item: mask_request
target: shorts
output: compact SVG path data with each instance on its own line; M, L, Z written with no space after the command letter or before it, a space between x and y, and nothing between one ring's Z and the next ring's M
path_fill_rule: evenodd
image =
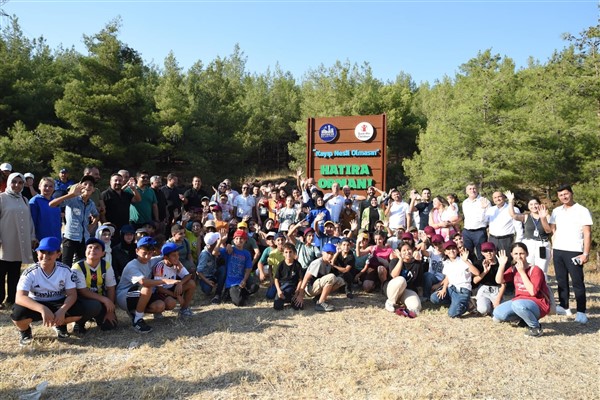
M42 321L43 319L41 313L17 304L15 304L10 318L14 321L19 321L28 319L32 319L34 321ZM84 313L84 309L82 304L78 299L67 311L64 317L82 316ZM50 309L54 314L64 304L64 300L60 300L56 301L37 301L38 303L43 305Z

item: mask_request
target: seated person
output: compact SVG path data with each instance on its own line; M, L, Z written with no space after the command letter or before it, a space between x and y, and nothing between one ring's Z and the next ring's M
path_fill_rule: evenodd
M333 259L332 266L333 266L332 271L334 275L342 277L345 282L345 293L348 298L353 298L352 287L355 277L358 272L355 268L355 257L351 249L351 242L349 238L343 238L340 243Z
M336 252L336 248L333 244L330 243L323 245L321 257L311 263L305 272L304 278L301 285L301 291L297 296L297 303L302 306L305 293L310 296L318 298L315 308L316 311L329 312L335 309L333 305L325 303L331 293L345 285L343 278L335 276L331 271L331 263Z
M418 295L414 288L413 284L419 280L419 274L420 262L416 262L413 256L413 248L407 243L401 245L400 250L401 256L394 265L391 271L391 275L392 279L384 284L383 291L387 298L385 305L386 310L392 312L397 312L397 308L404 310L404 315L413 318L421 311L421 303ZM415 271L411 265L417 265L417 271ZM409 288L409 282L413 289Z
M445 255L444 266L442 272L444 276L441 287L429 297L433 304L449 304L448 315L453 318L461 316L467 312L469 308L471 293L471 284L472 276L478 276L479 272L469 260L469 254L468 250L464 249L458 258L458 249L455 241L446 241L443 246Z
M296 250L294 245L290 243L284 243L283 250L284 260L280 262L274 273L274 285L277 292L273 307L277 310L283 310L285 303L290 303L295 310L302 309L302 305L297 302L298 294L302 292L301 287L301 283L302 269L300 263L295 259L296 255Z
M164 301L166 310L173 310L178 302L180 305L179 317L192 317L193 313L190 307L196 288L194 277L184 266L179 259L179 246L174 243L167 243L162 246L161 251L162 260L157 263L153 269L153 276L155 280L160 280L167 279L178 280L178 282L173 284L163 284L157 287L157 291L160 299Z
M252 271L252 257L248 251L244 249L244 245L247 239L247 233L242 230L236 230L233 235L233 243L234 247L230 248L231 254L228 249L220 248L221 256L225 259L226 273L225 288L233 304L237 306L242 306L246 304L250 295L258 290L258 284L249 278Z
M542 335L543 331L539 320L549 313L550 309L549 293L543 270L529 264L527 260L528 250L525 244L518 242L511 246L511 256L514 264L507 269L508 258L505 251L501 250L498 256L499 267L496 276L496 282L500 284L507 282L514 282L515 290L515 297L511 300L503 303L494 309L493 316L496 322L519 320L520 319L528 326L528 330L524 335L536 337Z
M274 240L275 248L271 250L267 259L268 268L270 272L269 276L270 278L270 285L266 293L266 299L275 299L277 292L272 278L274 277L277 271L278 266L284 259L283 249L283 245L286 240L284 233L278 232L275 236Z
M92 316L98 326L104 331L116 328L117 324L117 320L115 312L116 290L117 283L111 265L103 258L106 242L96 238L91 238L86 241L85 259L73 264L72 269L77 275L77 281L76 283L78 295L85 304L92 306L97 310L97 314ZM88 319L83 318L76 322L73 328L74 333L83 334L87 333L85 326Z
M154 329L145 323L143 318L145 313L153 313L160 315L165 309L165 302L161 300L156 290L156 287L165 284L176 284L180 280L172 279L167 279L157 280L153 279L151 260L157 242L151 236L146 236L139 239L137 243L136 253L137 257L126 265L117 288L117 304L132 316L132 326L137 333L149 333ZM157 257L152 261L155 263L161 259Z
M224 229L224 235L214 232L208 232L204 237L205 247L200 254L197 270L197 278L201 289L204 294L209 295L214 291L214 296L210 302L214 304L221 303L221 297L225 280L225 275L226 271L224 265L219 265L217 257L219 257L221 245L226 239L227 233Z
M385 244L386 234L382 231L376 231L374 237L375 244L369 247L363 248L357 245L357 256L362 256L368 253L370 256L363 269L357 275L357 279L362 281L363 290L370 292L379 287L388 280L388 270L390 259L393 255L393 250Z
M428 302L432 292L436 291L441 285L445 275L442 272L444 266L443 262L444 258L444 251L443 247L444 243L444 237L435 233L431 238L431 244L429 248L422 253L427 257L429 264L429 271L424 272L423 295L424 299Z
M490 242L485 242L481 244L481 251L483 256L483 260L474 263L475 267L479 270L479 276L475 276L473 280L473 284L479 284L476 297L477 311L482 315L491 315L493 311L501 302L505 289L506 284L499 284L495 281L498 268L498 263L496 259L496 248L494 244Z
M124 225L120 231L120 241L112 249L112 266L117 282L119 281L123 270L130 261L136 258L135 229L130 225Z
M67 265L57 261L60 256L60 239L53 237L46 237L41 240L39 245L36 249L37 255L39 261L25 270L18 281L15 303L11 317L20 334L20 346L29 345L33 339L30 323L34 321L43 321L43 326L54 327L58 338L68 338L67 324L78 320L86 313L81 302L77 301L76 276Z
M178 244L179 260L187 270L191 273L195 274L196 270L196 262L193 260L192 255L190 242L186 239L186 235L185 228L178 224L174 224L171 228L171 238L167 242L171 243Z

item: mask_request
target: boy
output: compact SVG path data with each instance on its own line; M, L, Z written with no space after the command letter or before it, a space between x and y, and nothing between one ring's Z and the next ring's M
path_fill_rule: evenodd
M355 268L355 257L351 249L351 243L349 238L343 238L340 243L338 250L333 258L332 267L332 272L337 276L342 277L345 282L345 293L348 298L352 299L354 296L352 292L352 285L355 277L358 272Z
M91 317L95 319L98 326L104 331L116 328L117 324L117 320L115 312L116 288L116 279L111 265L103 257L105 250L105 244L102 240L95 238L91 238L86 241L85 259L78 262L72 266L72 270L76 275L77 279L76 283L77 291L85 305L96 312ZM82 318L73 326L73 332L82 335L86 333L85 325L88 319Z
M34 321L43 321L43 325L49 327L53 326L58 338L65 338L69 337L66 324L79 320L85 311L81 303L77 301L76 283L76 276L67 265L57 261L60 255L60 239L53 237L47 237L42 239L36 250L39 261L25 270L18 281L15 303L11 317L20 334L20 346L29 345L33 339L30 323Z
M291 303L292 308L297 310L302 309L302 305L297 303L297 297L300 292L302 267L296 259L295 261L296 251L294 245L286 242L283 246L283 252L284 260L279 263L274 276L274 283L277 293L273 306L275 310L283 310L285 303Z
M157 286L164 284L174 284L179 283L179 280L173 279L167 279L155 280L152 276L152 272L151 259L157 242L152 237L146 236L139 239L136 250L136 258L128 263L124 270L120 281L117 287L117 302L120 307L128 312L132 317L132 326L137 333L149 333L154 329L147 325L143 319L144 313L150 313L161 314L165 309L165 303L160 298L155 290ZM154 261L158 262L159 258L155 258Z
M167 241L176 245L179 253L179 260L188 271L195 274L196 270L196 266L191 254L191 247L189 242L186 238L185 230L182 226L178 224L174 224L171 228L171 233L172 237Z
M225 267L222 265L217 265L217 258L220 254L221 244L225 242L227 235L226 229L222 235L215 232L208 232L204 237L205 247L200 254L197 271L197 278L201 289L206 295L210 295L215 288L215 294L211 301L212 304L217 304L221 302L221 296L225 280Z
M192 317L193 313L190 307L196 288L195 280L185 267L179 260L179 252L180 247L174 243L165 243L161 249L161 255L163 259L156 264L153 270L154 280L171 279L175 280L179 278L179 282L175 284L165 284L158 286L157 290L160 298L165 302L165 309L170 310L175 308L178 301L180 305L179 317Z
M229 294L234 305L239 306L245 305L251 293L256 292L256 284L248 285L251 271L252 271L252 257L248 251L244 249L244 245L247 239L247 234L241 230L236 230L233 235L233 247L230 255L227 250L221 247L220 252L221 256L225 258L226 272L225 289L228 290Z

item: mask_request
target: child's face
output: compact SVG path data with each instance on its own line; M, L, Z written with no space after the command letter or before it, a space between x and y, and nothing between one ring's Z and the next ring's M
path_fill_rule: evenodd
M110 242L112 237L109 229L104 229L101 234L101 240L105 242L105 243L109 243Z
M458 249L455 247L451 247L445 250L445 252L446 256L450 259L452 260L456 259L458 253Z
M177 251L173 251L164 257L165 261L167 261L168 265L178 265L180 257L179 256L179 252Z
M294 260L295 256L295 252L292 250L287 248L283 250L284 257L287 262L290 263Z
M136 249L136 254L139 262L143 264L147 264L150 260L153 255L154 252L152 248L148 248L144 246Z
M98 243L92 243L87 246L85 251L86 259L90 260L95 261L99 260L104 254L101 247Z
M173 236L174 241L180 241L184 238L185 234L184 230L180 230L180 231L174 233Z
M125 243L130 244L133 242L134 238L135 235L132 233L126 233L123 235L123 239Z
M284 239L282 238L278 238L275 240L275 244L277 247L277 249L281 250L284 243Z

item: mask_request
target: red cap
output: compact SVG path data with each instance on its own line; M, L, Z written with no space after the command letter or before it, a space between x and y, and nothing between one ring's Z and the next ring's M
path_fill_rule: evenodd
M435 230L434 228L430 226L426 226L424 229L424 232L428 235L433 235L435 234Z
M246 240L248 239L248 236L246 232L242 230L239 229L235 231L233 235L233 238L240 237Z

